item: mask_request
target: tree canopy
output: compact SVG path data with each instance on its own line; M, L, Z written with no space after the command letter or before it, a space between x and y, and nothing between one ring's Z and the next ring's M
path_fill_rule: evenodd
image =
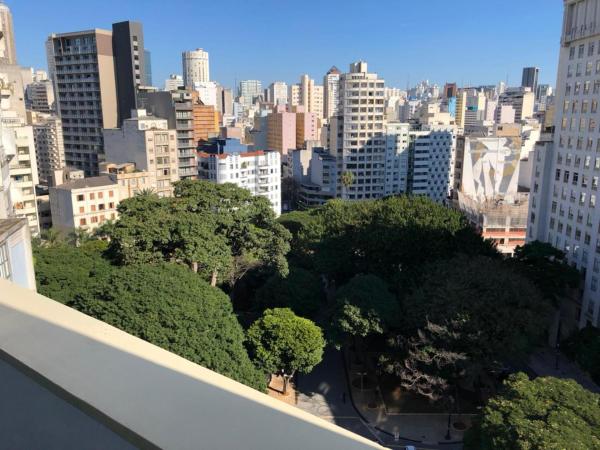
M505 383L503 392L489 401L483 412L481 423L468 433L465 443L465 450L490 450L494 449L519 450L529 449L534 450L570 449L577 450L600 449L600 396L588 391L572 380L563 380L551 377L539 378L530 381L525 374L519 373L511 376Z
M542 339L550 319L551 309L549 302L543 299L536 287L526 278L510 269L501 262L481 256L477 257L458 256L450 260L440 261L427 266L426 273L420 286L404 299L404 322L403 329L409 337L405 346L407 353L399 359L393 358L386 366L386 370L399 375L403 382L404 387L436 400L443 396L458 379L472 382L507 361L524 355Z
M560 345L567 356L576 361L581 368L589 373L594 381L600 385L600 329L591 326L578 330Z
M296 316L290 308L276 308L266 310L261 318L256 321L249 329L247 333L250 352L256 363L268 373L279 373L286 379L293 376L296 372L309 373L322 360L325 343L321 329L310 320Z
M399 321L399 306L395 296L391 294L386 283L375 275L358 275L352 279L338 290L331 323L331 333L335 343L340 345L344 336L351 336L363 338L373 334L383 334L389 326L397 325Z
M160 198L155 195L144 195L125 200L119 204L119 219L109 231L111 241L110 253L118 264L156 263L162 261L179 262L188 266L214 284L218 281L233 284L251 268L259 268L285 276L289 270L285 256L289 249L290 233L277 222L268 200L259 196L253 196L249 191L231 184L217 184L204 181L183 180L176 184L174 198Z
M389 282L412 278L421 272L423 264L442 258L448 258L459 252L473 255L482 254L493 256L498 255L492 244L482 239L459 212L441 206L424 197L397 196L384 199L358 202L349 202L334 200L317 209L282 216L279 221L293 233L293 248L291 256L305 266L343 282L361 273L373 273Z
M256 293L255 303L262 309L280 307L288 307L297 315L308 318L313 318L319 310L323 304L323 292L321 281L317 276L306 270L301 268L292 266L286 278L279 275L273 275Z
M55 247L35 247L35 263L38 291L42 294L61 302L192 361L264 392L266 386L262 373L254 367L244 346L244 332L233 311L230 299L220 290L210 286L191 271L176 264L160 263L153 265L138 264L121 267L112 266L95 246L77 248L61 244Z

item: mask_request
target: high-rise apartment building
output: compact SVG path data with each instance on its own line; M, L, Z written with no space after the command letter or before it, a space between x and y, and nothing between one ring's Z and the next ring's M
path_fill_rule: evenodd
M533 171L533 185L529 210L528 241L538 240L549 243L565 252L568 261L582 271L585 279L578 325L600 326L600 206L598 200L600 185L600 139L598 135L598 95L600 83L595 72L598 59L600 28L592 25L600 23L600 6L598 0L565 0L556 89L556 109L554 123L554 136L543 136L535 151Z
M39 180L41 184L53 184L53 172L66 166L62 124L60 118L47 114L38 113L33 116L32 124L34 137L36 158Z
M284 82L278 81L270 84L267 90L267 98L266 100L276 106L279 105L286 105L288 102L288 85Z
M304 106L307 112L310 112L316 114L318 119L323 119L323 107L324 91L323 86L316 85L314 80L305 74L301 76L301 79L299 85L299 103L297 104Z
M206 142L209 138L218 136L219 132L219 113L213 105L206 105L198 98L198 94L194 92L193 94L193 123L194 143Z
M178 168L179 179L195 179L197 175L196 148L197 143L194 139L193 94L190 90L182 89L170 92L145 92L140 94L140 105L155 117L168 120L169 129L176 129L177 137L176 142L177 146Z
M55 100L54 89L51 81L46 79L47 80L35 81L26 87L26 102L27 108L33 111L44 113L50 113L54 111L55 107Z
M342 74L340 80L340 116L331 118L331 145L330 152L337 158L340 181L338 185L338 196L344 199L357 200L383 197L385 193L385 169L386 155L384 81L375 74L367 72L367 62L360 61L350 65L349 73Z
M532 118L534 113L535 101L535 94L527 87L521 88L511 88L506 90L499 97L499 105L508 105L513 107L515 111L515 122L519 122L522 120Z
M339 112L339 88L341 71L334 66L325 74L323 82L323 98L324 118L327 119L338 114Z
M146 67L145 58L143 28L141 23L129 21L112 24L112 31L113 51L115 62L115 71L118 101L118 125L120 126L124 120L131 117L131 111L138 109L137 98L137 93L140 86L145 85L146 78L145 71Z
M169 128L168 121L164 119L148 116L145 110L136 110L132 118L125 120L121 129L104 129L104 135L107 160L114 163L134 163L138 169L150 172L156 176L156 193L160 196L168 196L172 195L175 182L179 180L178 171L177 142L176 143L177 134L175 129Z
M206 82L210 81L209 60L209 53L201 49L195 49L197 50L183 52L182 57L184 87L193 87L194 83Z
M385 195L393 195L401 193L406 193L408 189L409 161L410 127L409 123L392 122L388 122L386 126L386 140Z
M98 175L98 162L104 157L102 128L115 128L118 123L118 103L112 35L110 31L96 29L87 31L51 35L47 41L48 62L55 87L57 110L62 120L66 162L68 166L84 170L87 175Z
M281 213L281 161L279 152L258 150L253 152L212 154L199 152L198 157L198 164L199 178L218 183L232 183L248 190L255 196L264 196L270 201L273 210L278 217Z
M16 65L17 63L12 16L11 12L7 5L0 1L0 64Z
M522 87L529 87L534 94L534 96L537 92L538 83L539 75L539 68L535 67L527 67L523 69L521 88Z

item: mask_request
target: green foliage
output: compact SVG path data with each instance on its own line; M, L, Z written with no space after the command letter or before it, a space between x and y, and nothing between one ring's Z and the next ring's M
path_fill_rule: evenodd
M93 241L85 244L80 248L76 248L63 242L52 246L33 246L37 287L39 293L62 303L68 303L72 301L79 295L83 295L93 287L97 278L104 275L112 270L111 264L102 257L103 243L95 243Z
M577 270L567 264L564 253L547 243L536 241L516 248L514 258L508 262L515 266L517 271L522 273L535 283L545 297L552 300L557 303L564 294L567 287L575 288L578 286L581 276Z
M358 275L339 289L336 295L336 302L331 323L331 330L332 338L338 345L342 343L344 337L349 336L364 338L373 334L382 334L391 326L397 325L399 318L399 306L395 297L389 292L387 284L379 278L373 275Z
M491 399L485 408L481 422L474 430L468 433L465 443L465 450L530 450L558 450L562 449L583 450L600 448L600 396L588 391L572 380L562 380L554 378L537 378L531 381L522 373L511 376L505 383L505 390L498 396Z
M594 381L600 385L600 329L590 326L577 331L564 342L560 345L567 356L576 361L581 368L589 373Z
M183 180L176 185L174 198L160 198L152 194L142 195L121 202L119 206L120 218L109 231L111 239L110 253L119 264L157 263L162 261L182 263L197 271L207 280L219 277L220 281L233 284L249 270L259 268L285 276L289 270L285 256L289 249L290 233L277 222L268 200L261 196L253 197L248 190L229 184L222 185L203 181Z
M531 282L499 261L480 256L476 257L459 256L450 260L437 262L426 267L426 275L421 284L404 302L404 331L412 334L406 345L407 354L398 359L392 358L386 362L385 369L400 376L404 387L436 400L444 396L459 379L466 382L481 378L508 359L525 356L535 344L541 341L550 320L551 307Z
M81 311L217 372L264 391L265 387L264 377L252 364L244 347L244 333L233 312L230 299L221 291L209 286L191 271L173 264L113 266L101 255L107 244L102 241L88 241L78 248L64 244L34 247L34 255L38 292L50 298L73 307Z
M293 234L293 257L305 266L334 278L341 283L359 273L374 273L391 283L413 279L421 273L424 264L443 258L448 258L459 252L471 255L484 254L490 256L498 256L491 243L482 239L460 213L437 204L424 197L397 196L379 200L356 202L334 200L317 209L284 216L280 220Z
M308 373L322 360L325 343L321 329L310 320L296 316L289 308L267 309L261 318L256 321L249 329L247 334L250 352L256 363L268 373L280 373L291 377L295 372Z
M78 295L69 305L85 313L201 365L259 390L265 390L264 377L252 364L244 347L244 333L235 316L229 298L221 291L208 285L189 270L174 264L134 265L116 269L97 279L93 287Z
M292 266L287 277L282 277L279 275L275 275L268 279L266 283L256 292L255 302L262 309L266 308L287 307L291 309L294 313L302 317L313 318L323 304L323 293L320 279L307 270Z

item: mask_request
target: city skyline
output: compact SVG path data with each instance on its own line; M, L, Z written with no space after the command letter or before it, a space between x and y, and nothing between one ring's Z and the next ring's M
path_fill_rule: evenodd
M335 7L309 2L293 18L283 17L273 1L267 0L253 8L236 1L225 17L219 5L189 5L180 0L176 0L158 14L152 6L160 4L154 0L141 9L135 2L124 4L111 0L102 3L81 5L71 0L64 0L59 7L35 0L26 3L7 1L15 19L15 37L20 65L47 68L44 44L48 34L97 28L110 29L112 23L124 20L134 20L143 23L147 49L152 52L155 85L161 86L170 73L182 74L181 55L183 51L203 48L211 54L211 79L231 88L243 79L259 79L265 87L273 81L298 82L301 74L306 73L319 81L333 64L344 70L353 61L362 59L368 61L372 70L386 80L386 85L403 88L426 79L441 85L447 81L464 85L486 85L508 80L508 85L520 85L522 67L535 66L540 68L540 83L554 85L556 81L557 55L554 47L559 40L562 4L549 5L546 0L531 0L526 10L519 9L522 5L513 0L504 3L508 12L512 3L518 13L507 22L504 15L491 16L485 6L471 0L466 0L448 5L434 1L436 13L430 17L423 16L416 5L398 5L387 1L380 3L377 15L372 8L364 9L354 2L346 2L343 20L331 21ZM397 23L388 21L388 27L379 26L379 11L399 11ZM378 31L372 38L364 34L351 45L352 33L358 27L373 27ZM457 12L468 11L468 20L461 20ZM211 17L216 20L195 21L195 17ZM190 30L185 33L169 33L164 30ZM308 15L308 11L320 11L317 15Z

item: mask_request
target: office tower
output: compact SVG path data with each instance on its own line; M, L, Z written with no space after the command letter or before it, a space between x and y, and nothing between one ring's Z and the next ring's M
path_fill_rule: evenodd
M477 90L471 90L467 93L466 102L466 106L464 116L464 124L465 128L474 125L481 121L485 118L486 98L484 93Z
M340 116L331 118L331 145L330 152L337 157L340 181L338 185L338 196L344 199L358 200L372 198L379 198L385 196L385 164L386 152L384 98L384 81L374 73L368 73L366 62L360 61L350 65L349 73L342 74L340 80Z
M38 113L33 116L32 124L34 137L36 158L39 180L41 184L53 184L54 180L52 178L55 170L61 169L66 166L62 122L58 117L51 115Z
M281 105L275 107L272 113L267 116L267 145L269 150L277 150L282 156L282 160L285 160L288 154L295 149L297 144L296 125L296 114L288 107Z
M193 100L193 123L194 143L206 142L209 138L218 136L219 132L219 114L214 105L207 105L203 103L196 92L192 92Z
M202 152L198 152L198 173L200 179L208 180L218 184L225 183L233 183L250 191L252 195L265 197L270 201L273 210L278 217L281 213L281 157L279 152L258 150L251 152L213 154Z
M534 96L537 92L539 73L539 68L535 67L527 67L523 69L521 88L522 87L529 87L534 94Z
M16 65L17 63L12 16L11 12L7 5L0 1L0 64Z
M238 94L240 98L240 103L246 106L249 106L253 104L255 98L262 95L262 85L261 81L257 80L244 80L239 82L239 90Z
M140 94L140 105L155 117L168 120L169 129L176 129L177 139L177 150L178 170L179 178L184 179L195 179L197 175L196 150L197 142L194 141L193 106L193 94L191 90L181 90L169 92L145 92Z
M193 87L194 83L206 82L210 81L209 68L209 53L201 49L195 49L197 50L183 52L182 57L184 87Z
M171 74L168 79L165 80L164 86L164 90L167 91L173 91L177 90L182 87L184 87L184 84L183 77L179 75L175 74Z
M267 101L271 103L276 106L279 105L286 105L288 102L288 85L284 82L278 81L270 84L267 90Z
M113 128L117 126L118 112L117 90L115 78L115 60L113 50L112 35L110 31L96 29L87 31L57 34L50 35L47 43L48 61L56 90L57 110L62 120L65 149L66 164L71 167L81 169L89 176L98 174L98 163L104 159L102 128Z
M323 86L319 86L315 84L315 81L305 74L301 76L299 87L299 105L304 106L307 112L315 113L319 119L323 119L323 101L324 93Z
M46 80L35 81L28 85L25 92L27 109L34 111L48 114L54 111L55 107L55 99L54 88L52 82L46 79Z
M522 120L533 117L535 104L535 95L528 86L523 88L510 88L505 90L499 97L499 105L508 105L513 107L515 111L515 122L519 123Z
M443 97L444 99L448 99L454 97L456 97L458 92L457 85L456 83L446 83L444 87L443 93Z
M585 70L596 66L600 29L587 26L591 23L599 23L600 13L597 0L565 1L556 90L556 106L553 136L543 135L535 150L533 173L533 186L529 208L528 241L538 240L549 243L565 252L568 261L582 271L584 282L582 286L583 294L580 305L574 304L581 311L575 319L581 327L588 325L600 326L600 208L598 204L598 191L600 184L600 165L597 112L598 108L598 87L589 89L590 75ZM563 317L563 327L567 326L568 318Z
M143 84L146 86L153 86L152 68L152 64L151 53L149 50L144 50L144 77Z
M137 93L140 86L145 84L145 58L143 28L141 23L135 22L127 21L113 24L112 29L113 51L115 62L115 68L118 102L118 123L119 125L126 119L131 117L131 111L138 109L137 100Z
M323 95L324 118L327 119L338 114L339 110L339 86L341 72L334 66L324 75L323 86L324 90Z
M306 108L302 106L292 107L296 115L296 149L305 149L307 141L317 141L319 136L319 119L316 113L306 111Z
M409 171L409 192L414 195L420 195L425 196L439 203L445 203L450 195L454 184L454 174L456 143L456 125L434 125L422 125L420 130L414 130L410 132L410 145L411 159Z
M156 173L156 193L160 196L172 196L174 188L173 184L179 180L178 172L176 130L169 127L168 121L164 119L148 116L145 110L136 110L132 118L126 119L120 129L104 129L106 157L108 162L115 163L124 163L135 162L137 169Z
M221 88L220 91L220 111L223 116L233 116L233 109L234 99L233 90L228 88Z

